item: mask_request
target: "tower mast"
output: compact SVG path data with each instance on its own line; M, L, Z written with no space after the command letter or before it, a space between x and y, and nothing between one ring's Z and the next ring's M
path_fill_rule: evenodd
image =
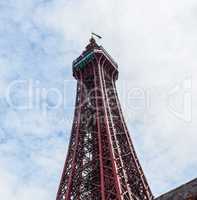
M93 37L92 37L84 52L73 62L73 75L77 81L76 101L74 118L68 152L60 184L56 200L152 200L153 196L147 182L133 146L123 115L118 97L115 83L118 78L118 65L106 51L103 47L98 45Z

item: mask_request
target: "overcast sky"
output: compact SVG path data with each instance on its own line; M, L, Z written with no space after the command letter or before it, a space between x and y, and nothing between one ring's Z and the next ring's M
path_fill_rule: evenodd
M88 42L91 32L95 32L104 37L99 41L118 63L120 75L117 82L119 94L125 117L139 158L155 197L192 179L197 177L197 152L196 148L197 136L197 103L196 99L197 81L196 69L197 61L197 2L193 0L135 0L83 0L0 0L0 158L0 188L1 200L54 200L58 186L65 159L72 121L74 105L76 83L72 77L72 62L81 52Z

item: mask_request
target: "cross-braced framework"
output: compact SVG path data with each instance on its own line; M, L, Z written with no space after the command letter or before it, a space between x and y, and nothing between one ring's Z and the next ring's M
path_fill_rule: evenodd
M117 65L109 55L102 47L97 45L93 37L85 51L77 60L73 62L73 74L77 81L77 88L75 112L73 125L68 152L56 200L152 200L153 197L137 157L127 128L124 120L117 93L115 82L118 77L118 72Z

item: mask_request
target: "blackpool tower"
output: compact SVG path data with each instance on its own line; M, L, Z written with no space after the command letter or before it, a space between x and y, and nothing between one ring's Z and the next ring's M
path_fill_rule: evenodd
M92 37L84 52L73 62L73 75L77 81L76 100L74 118L70 140L67 156L56 200L152 200L153 197L133 146L123 115L118 97L115 83L118 78L118 68L117 64L102 46L98 45L93 37Z

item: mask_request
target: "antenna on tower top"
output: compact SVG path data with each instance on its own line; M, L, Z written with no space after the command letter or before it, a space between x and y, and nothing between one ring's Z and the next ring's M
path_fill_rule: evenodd
M103 38L99 35L92 32L91 35L92 33L92 37L95 36L99 39L101 39Z

